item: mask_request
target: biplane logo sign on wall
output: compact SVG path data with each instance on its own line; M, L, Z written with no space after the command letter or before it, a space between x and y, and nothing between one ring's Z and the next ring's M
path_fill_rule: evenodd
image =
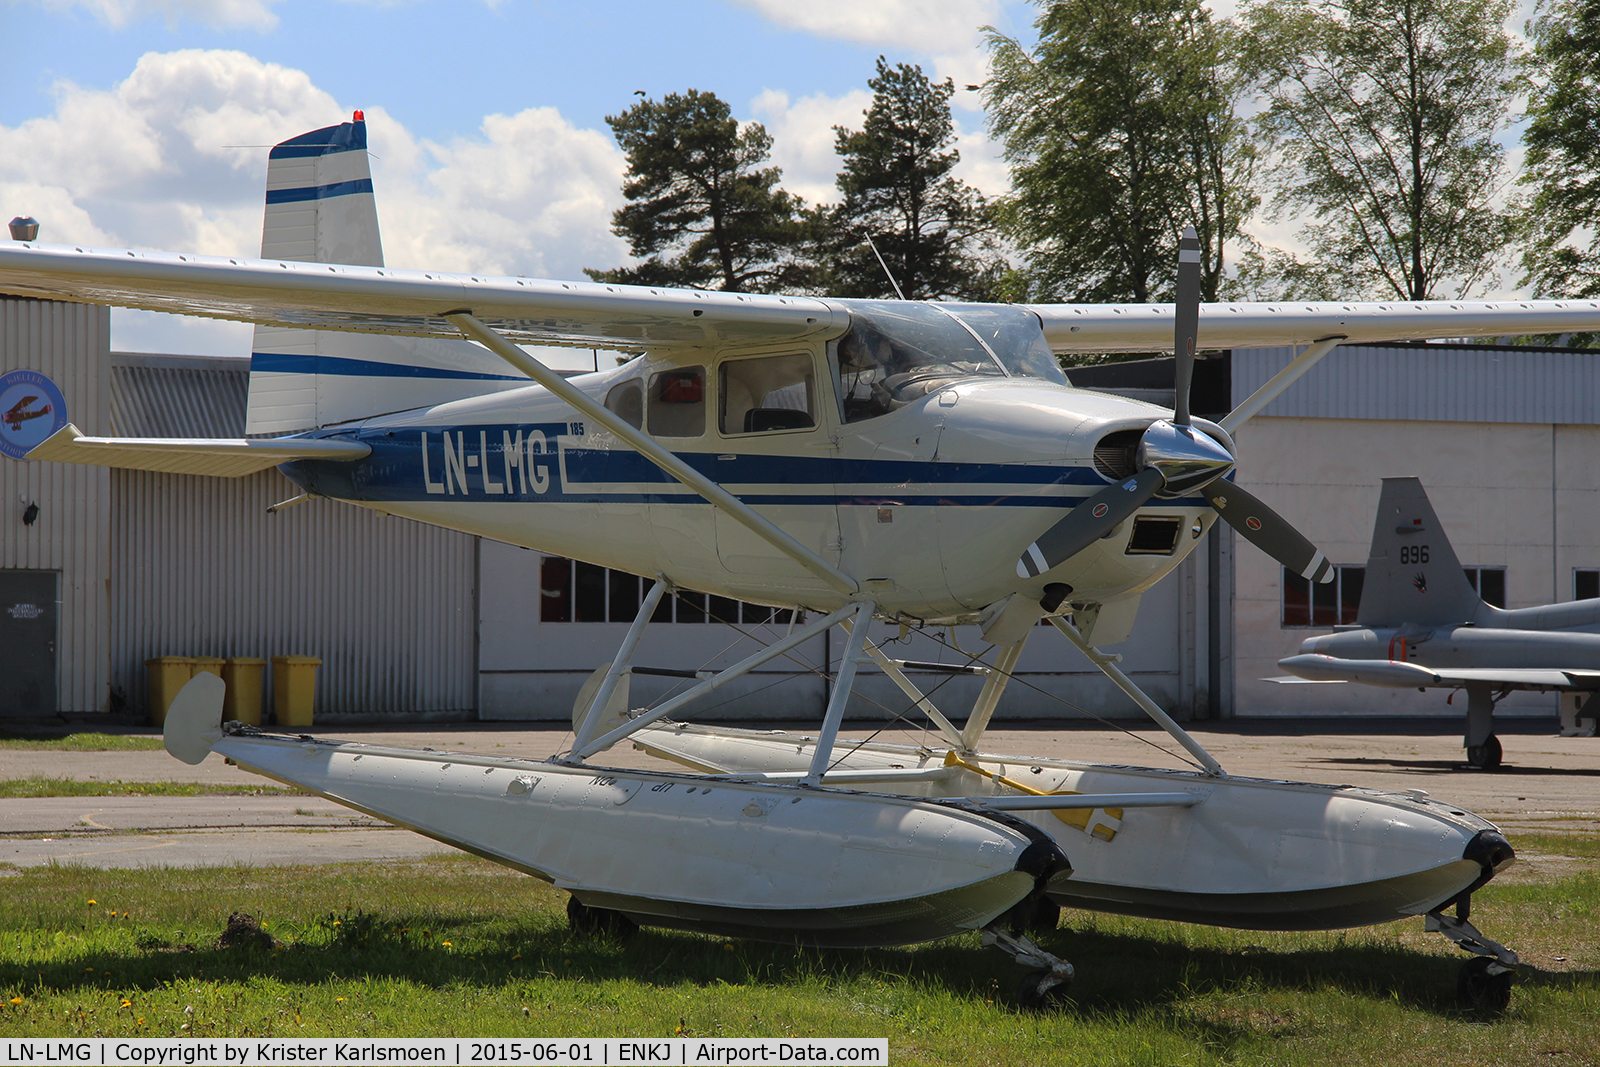
M45 375L37 371L22 369L0 375L0 453L15 459L23 459L28 452L67 424L66 404L61 390Z

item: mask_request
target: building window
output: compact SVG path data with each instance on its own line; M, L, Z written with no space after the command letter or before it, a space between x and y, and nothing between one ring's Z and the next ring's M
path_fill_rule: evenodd
M540 622L595 622L632 623L651 584L640 576L561 557L543 556L541 562ZM709 623L790 625L794 611L746 603L729 598L681 590L674 595L662 598L650 621L657 623Z
M1336 566L1334 580L1329 583L1314 583L1284 567L1282 573L1282 598L1281 625L1286 628L1297 627L1325 627L1354 624L1357 618L1365 570L1364 566Z
M1573 576L1573 592L1574 598L1579 600L1600 598L1600 569L1574 569Z
M1501 608L1506 607L1505 582L1506 569L1502 567L1469 567L1463 569L1468 582L1483 601L1493 606Z

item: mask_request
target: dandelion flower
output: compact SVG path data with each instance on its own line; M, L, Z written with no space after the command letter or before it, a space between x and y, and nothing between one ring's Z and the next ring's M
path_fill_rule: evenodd
M19 1005L24 1002L24 998L20 996L16 996L10 999L10 1003L13 1005Z
M131 1006L131 1000L124 998L121 1002L121 1007L127 1008Z
M86 905L96 905L97 901L93 899L86 900Z
M443 947L453 947L453 942L446 940L441 943Z
M335 997L337 1003L341 1003L345 1001L346 998L342 997Z

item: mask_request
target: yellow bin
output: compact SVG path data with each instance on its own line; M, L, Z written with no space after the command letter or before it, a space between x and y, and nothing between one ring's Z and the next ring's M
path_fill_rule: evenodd
M261 722L263 677L267 660L253 657L231 657L225 661L221 674L226 686L223 708L223 721L236 721L249 725L259 726Z
M222 657L197 656L191 658L192 663L191 676L201 673L211 673L222 678L225 661Z
M173 699L186 683L191 679L194 661L191 657L177 656L158 656L146 660L148 693L148 708L150 720L153 725L162 726Z
M322 664L320 658L307 656L274 656L271 661L274 696L274 711L277 724L281 726L310 726L313 722L316 668Z

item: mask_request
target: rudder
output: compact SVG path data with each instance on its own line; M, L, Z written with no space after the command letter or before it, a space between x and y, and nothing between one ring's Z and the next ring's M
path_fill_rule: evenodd
M1445 626L1473 621L1483 604L1471 586L1419 479L1412 477L1383 479L1356 623L1369 628L1394 627L1407 623L1423 626Z
M492 354L470 342L257 326L254 333L246 425L246 435L290 433L532 384ZM269 154L262 243L262 259L383 267L384 257L367 149L364 113L356 111L351 121L302 134L276 145Z

